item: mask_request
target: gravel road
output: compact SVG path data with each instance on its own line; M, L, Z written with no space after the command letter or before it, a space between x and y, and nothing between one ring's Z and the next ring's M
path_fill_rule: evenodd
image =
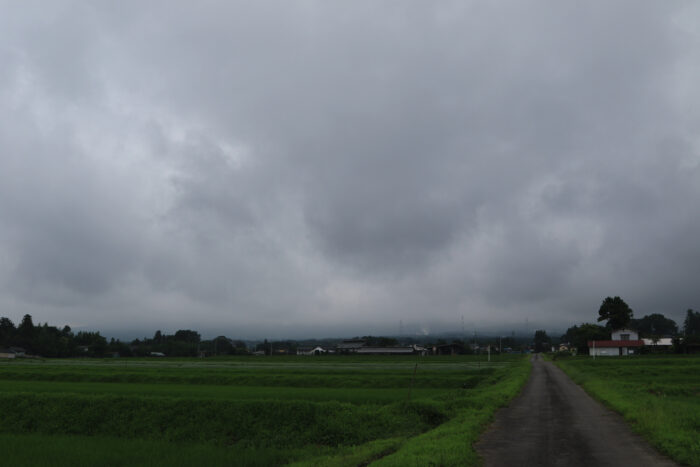
M534 355L532 373L522 392L509 406L497 412L494 422L474 447L484 459L485 467L548 466L575 467L580 466L633 466L637 467L677 465L655 451L640 437L631 431L620 416L612 412L590 397L555 365L541 359L539 355Z

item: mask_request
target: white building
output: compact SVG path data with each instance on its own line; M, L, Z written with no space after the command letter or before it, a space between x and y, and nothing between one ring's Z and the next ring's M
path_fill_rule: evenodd
M659 338L655 340L653 339L643 338L644 345L652 348L653 349L670 349L673 345L673 339L669 337L670 338Z
M611 332L612 340L588 341L589 353L592 356L621 356L634 354L636 349L644 345L644 341L640 340L637 332L630 329L621 329Z

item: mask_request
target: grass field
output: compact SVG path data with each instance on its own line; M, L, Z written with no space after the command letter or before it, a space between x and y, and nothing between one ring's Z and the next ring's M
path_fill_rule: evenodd
M584 357L557 359L556 363L589 393L622 415L636 431L649 440L658 450L684 465L700 467L700 356L657 355L655 356L609 357L598 358Z
M210 359L17 360L0 362L0 451L6 465L283 465L473 465L479 462L471 446L495 410L516 395L530 372L526 357L502 356L489 363L479 356L441 357L377 357L325 356Z

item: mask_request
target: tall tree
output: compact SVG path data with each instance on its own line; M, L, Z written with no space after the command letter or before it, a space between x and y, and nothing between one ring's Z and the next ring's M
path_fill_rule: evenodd
M535 333L534 338L535 352L540 352L548 350L551 346L551 340L547 334L545 330L537 330Z
M17 335L20 345L31 348L35 335L35 327L34 327L31 315L25 314L20 324L17 329Z
M0 346L4 347L9 346L14 338L16 331L15 325L10 319L5 317L0 317Z
M684 326L683 330L686 337L692 337L696 338L700 337L700 312L688 309L684 322Z
M614 297L606 297L603 301L600 307L599 312L598 322L607 320L606 327L613 330L623 328L628 325L633 315L633 310L618 296Z

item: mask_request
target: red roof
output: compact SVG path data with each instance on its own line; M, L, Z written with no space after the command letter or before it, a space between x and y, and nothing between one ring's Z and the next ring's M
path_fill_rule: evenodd
M588 347L591 348L595 345L595 347L605 348L606 347L612 347L616 348L621 347L640 347L644 345L643 340L602 340L598 341L588 341Z

